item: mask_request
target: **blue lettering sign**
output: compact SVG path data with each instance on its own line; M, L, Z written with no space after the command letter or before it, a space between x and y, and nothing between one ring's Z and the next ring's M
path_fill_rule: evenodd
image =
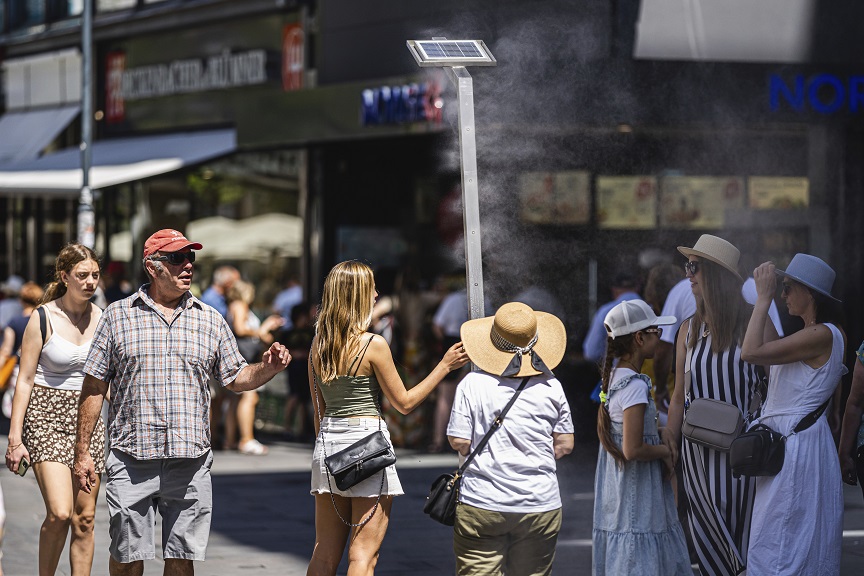
M844 80L832 74L822 73L806 78L802 75L796 75L790 84L778 75L771 75L769 79L769 103L771 111L779 111L784 103L797 112L803 112L808 108L821 114L832 114L844 108L853 113L864 107L864 76L851 76Z
M398 86L384 86L366 89L361 92L361 122L362 126L379 125L389 125L420 122L440 122L441 118L440 110L441 106L440 91L435 83L423 83Z

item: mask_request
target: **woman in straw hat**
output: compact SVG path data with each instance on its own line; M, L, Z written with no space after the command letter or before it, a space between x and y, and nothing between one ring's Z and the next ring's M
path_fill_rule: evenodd
M795 254L786 271L778 270L768 261L754 271L758 297L746 334L742 351L748 361L771 365L767 397L758 422L786 436L783 469L774 477L756 477L756 495L752 520L748 574L839 574L842 542L843 496L840 467L831 430L824 412L846 369L844 365L845 335L837 322L839 315L838 300L831 294L835 273L825 262L813 255ZM804 329L783 338L768 341L764 336L768 307L776 291L777 275L782 276L782 294L790 314L804 320Z
M318 434L313 455L311 492L315 497L316 525L316 543L307 573L314 576L335 575L352 527L349 549L349 575L370 575L374 573L380 547L388 526L393 496L404 494L394 466L386 467L382 475L377 473L343 491L337 488L324 463L324 453L333 454L380 429L389 440L386 422L380 417L378 396L380 391L400 413L407 414L419 405L451 371L463 367L469 360L460 342L451 346L429 376L410 389L406 389L396 369L389 347L382 337L368 332L377 295L372 270L362 262L348 261L336 265L326 277L310 357L309 385L317 408L316 430Z
M724 239L708 234L701 236L693 248L680 246L678 250L688 259L685 268L696 302L696 313L689 319L682 322L676 341L676 368L675 387L664 434L666 440L678 443L681 439L681 429L689 402L698 398L708 398L734 404L746 415L759 377L756 366L742 359L741 346L752 309L744 300L741 289L743 280L738 271L739 250ZM684 437L680 453L690 532L702 574L719 575L736 575L743 571L747 563L753 495L753 480L747 477L733 478L727 453L697 444ZM771 340L777 337L771 322L765 328Z
M561 385L551 371L563 358L566 345L566 333L562 322L551 314L533 311L528 305L513 302L503 305L494 316L468 321L462 325L461 335L467 354L480 371L470 373L459 383L447 431L450 445L464 457L480 442L497 416L514 396L519 393L501 426L464 472L454 529L457 574L506 574L510 576L550 574L561 520L561 502L556 473L556 460L572 451L574 441L571 413Z

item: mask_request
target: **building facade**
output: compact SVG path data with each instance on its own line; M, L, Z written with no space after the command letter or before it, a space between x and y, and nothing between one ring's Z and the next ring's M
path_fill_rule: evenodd
M783 267L798 250L820 255L838 270L837 295L847 303L850 344L861 340L864 310L854 297L861 279L862 239L857 220L862 211L860 65L853 57L857 7L841 9L815 1L795 0L800 20L786 23L741 10L737 21L666 10L657 2L442 2L432 5L387 1L309 0L96 0L94 23L94 164L90 185L97 189L97 249L136 275L143 238L159 227L177 227L204 242L202 280L218 262L232 262L255 281L263 305L288 277L299 277L313 301L330 265L345 258L362 258L378 269L398 269L406 291L423 292L462 261L458 140L455 135L455 92L442 69L418 69L405 46L406 39L482 38L499 60L496 68L473 68L485 282L492 308L519 293L531 278L562 301L572 339L579 339L613 275L626 268L643 277L652 258L683 263L674 247L693 244L701 233L721 234L741 247L748 268L770 257ZM3 60L5 108L0 124L1 275L15 272L41 281L61 244L74 238L80 171L76 172L80 134L80 2L4 0L0 21L0 56ZM778 44L755 42L763 24Z

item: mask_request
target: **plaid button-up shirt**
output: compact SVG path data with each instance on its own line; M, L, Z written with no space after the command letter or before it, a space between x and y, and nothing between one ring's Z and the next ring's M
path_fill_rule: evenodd
M220 314L187 292L171 318L164 318L147 292L149 285L145 284L134 294L109 306L99 321L84 369L85 373L110 384L109 436L110 446L141 460L172 458L193 458L203 455L210 447L209 406L211 401L209 383L211 377L222 386L230 384L247 364L239 352L230 328Z

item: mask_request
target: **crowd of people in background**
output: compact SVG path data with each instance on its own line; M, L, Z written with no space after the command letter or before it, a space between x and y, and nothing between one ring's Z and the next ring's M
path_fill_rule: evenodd
M568 331L578 322L546 287L527 278L513 279L510 300L498 308L486 300L483 318L471 320L463 271L442 277L422 305L421 322L405 318L398 273L352 261L339 264L326 276L320 305L311 302L293 275L268 303L256 296L256 286L233 265L217 265L199 300L191 280L197 245L175 230L160 230L146 241L143 261L148 283L135 290L122 264L110 263L103 276L97 254L78 243L65 246L57 255L53 278L45 288L14 275L0 285L0 384L5 388L1 411L9 421L6 467L19 474L32 466L47 506L39 541L39 569L54 572L68 535L72 569L88 572L93 560L93 528L97 493L107 466L112 565L122 570L152 556L155 496L147 482L168 482L160 490L193 488L201 494L194 507L177 511L194 530L183 535L168 525L164 555L179 566L202 557L208 528L210 448L266 457L268 440L256 429L259 392L284 399L277 413L287 440L314 443L311 492L316 500L316 540L309 571L333 574L347 543L352 567L372 574L389 521L393 497L403 493L394 467L345 491L333 487L323 461L327 454L360 439L372 426L381 429L392 444L407 444L398 427L426 398L424 448L430 452L454 451L465 457L488 430L487 421L508 399L524 394L525 402L508 414L510 431L496 437L464 477L454 536L458 572L549 573L562 516L554 463L573 449L574 427L569 403L590 404L589 389L576 396L551 370L567 363ZM864 343L858 348L845 414L841 387L847 344L831 266L812 255L796 253L784 270L757 261L724 239L705 233L693 246L678 246L679 264L663 259L646 268L615 272L608 287L610 297L581 328L581 366L595 372L599 453L595 482L593 549L595 574L691 574L693 562L703 574L839 573L843 513L842 484L864 483ZM759 477L733 474L728 451L694 441L682 432L691 406L696 399L712 399L736 406L749 425L767 425L785 437L786 461L777 476ZM147 342L168 339L187 357L202 357L174 375L147 353ZM131 495L146 504L134 513L115 503ZM169 401L184 407L173 422L159 406ZM106 466L102 405L110 405ZM149 424L140 420L140 394L148 394ZM781 318L798 318L804 327L787 331ZM171 387L172 377L185 379L196 391ZM169 382L168 394L152 394L156 382ZM751 410L757 393L762 402L757 414ZM183 439L166 431L179 425Z

